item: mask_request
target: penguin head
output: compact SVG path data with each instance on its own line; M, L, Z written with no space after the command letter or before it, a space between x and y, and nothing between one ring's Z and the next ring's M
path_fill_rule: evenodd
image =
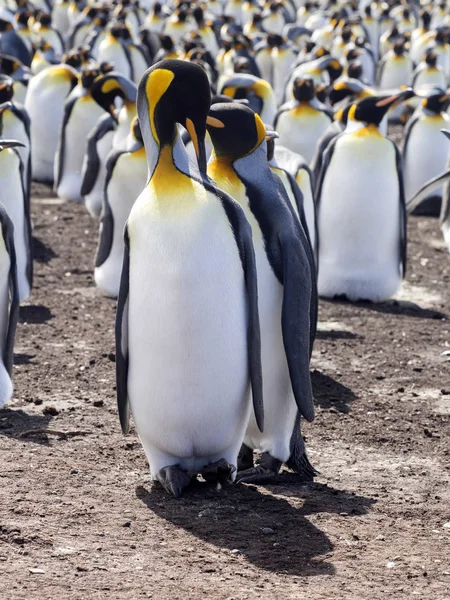
M353 96L354 97L365 92L368 89L357 79L348 77L335 82L332 87L329 93L329 100L332 106L336 105L338 103Z
M0 104L11 101L13 97L14 93L13 85L14 81L9 76L5 75L0 75Z
M233 102L231 103L221 103L211 106L207 120L207 129L210 135L214 148L215 155L220 158L227 158L234 161L244 157L256 150L266 138L266 128L259 116L247 106Z
M407 100L416 95L410 87L392 94L387 93L368 97L361 100L357 103L352 105L348 114L348 118L355 121L367 124L372 124L378 127L386 114L390 108L399 103Z
M396 57L401 57L404 55L405 51L405 39L403 38L398 40L393 44L393 48L392 49Z
M87 67L82 70L80 81L82 86L86 89L90 89L94 82L100 74L99 68L95 67Z
M437 56L433 49L429 48L426 52L423 58L424 62L430 67L435 68L437 63Z
M130 79L116 72L113 71L98 78L93 84L91 90L91 94L96 103L98 104L117 121L115 99L120 98L125 102L135 104L137 96L137 87Z
M305 76L296 78L293 83L293 95L296 100L300 102L308 102L312 100L315 96L315 89L314 80L310 77Z
M62 55L62 57L61 62L70 66L76 69L78 69L81 67L82 63L81 57L78 52L74 51L70 51Z
M137 100L138 113L145 139L148 132L160 148L174 143L177 129L175 124L181 124L189 133L197 156L200 172L206 172L206 153L205 148L206 120L211 101L211 92L207 75L203 68L194 63L171 59L161 61L149 68L144 74L138 87Z
M417 96L422 97L422 105L428 110L436 114L446 111L450 103L450 93L439 87L431 85L420 89L416 91Z
M0 33L2 33L13 30L14 29L13 25L10 21L6 20L0 18Z
M346 73L349 78L357 79L358 80L362 79L363 75L363 67L361 62L357 60L352 60L354 61L349 62L346 68Z

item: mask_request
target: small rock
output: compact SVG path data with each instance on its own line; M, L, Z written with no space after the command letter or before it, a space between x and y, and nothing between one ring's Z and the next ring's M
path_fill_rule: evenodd
M107 356L107 357L111 362L115 362L116 358L114 353L109 353Z
M77 571L82 572L87 572L88 570L88 568L83 566L77 565L76 567Z
M445 389L441 389L441 394L444 395L450 395L450 390Z
M348 515L348 513L346 512L340 512L339 515L345 517L349 516Z
M274 544L273 542L273 547L276 548L280 546L280 543L276 542Z
M78 470L76 469L71 469L70 472L71 475L75 475L78 474Z
M450 529L450 521L449 521L443 524L444 529L445 528L446 528Z
M97 400L93 402L93 406L96 407L103 407L104 405L104 401L102 400Z
M42 412L45 415L55 416L59 414L59 411L53 406L48 406L44 408Z
M383 541L385 540L385 536L381 534L380 534L376 536L375 540L379 541Z
M131 521L125 521L122 525L122 527L131 527Z
M30 568L28 569L31 574L43 574L46 572L42 569L38 568Z
M423 432L426 437L431 438L433 437L433 435L431 431L429 429L425 428L424 428Z
M274 533L274 530L271 528L267 527L263 527L262 529L261 527L261 532L265 535L270 535Z
M405 389L404 387L400 387L396 389L397 393L402 393L406 390Z
M241 554L241 551L238 549L232 549L230 552L230 554L235 555Z
M395 568L396 567L396 563L393 561L389 561L388 563L387 561L386 567L389 569Z

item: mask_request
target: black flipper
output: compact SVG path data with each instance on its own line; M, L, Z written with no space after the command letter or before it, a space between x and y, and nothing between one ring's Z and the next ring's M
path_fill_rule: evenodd
M397 175L399 182L399 197L400 219L399 245L400 247L400 257L402 268L402 277L405 278L407 266L407 214L405 196L403 173L402 155L394 142L391 142L394 147L396 155L396 163Z
M419 207L423 200L425 200L430 193L436 188L445 183L450 179L450 169L441 174L427 181L413 197L407 200L406 209L407 207L407 213L410 214L417 208Z
M55 175L54 190L56 191L61 181L63 173L64 165L65 141L65 130L76 102L79 100L79 95L74 95L66 99L64 107L64 115L59 134L58 145L56 154L57 158L56 163L57 166Z
M14 241L14 229L13 224L6 211L5 207L0 202L0 219L5 246L10 258L9 287L10 302L8 324L3 356L3 362L10 377L11 377L13 364L15 334L19 316L19 311L20 305L18 288L17 269Z
M115 121L109 114L101 117L97 125L90 133L87 139L87 159L83 173L83 179L81 187L81 195L85 196L91 192L96 182L100 167L100 160L97 151L97 143L109 132L115 130Z
M129 256L130 248L128 230L127 224L124 230L124 257L118 298L115 329L116 349L116 388L119 416L123 434L127 434L129 430L129 403L127 387L128 371L129 360L128 353L128 306L129 284Z

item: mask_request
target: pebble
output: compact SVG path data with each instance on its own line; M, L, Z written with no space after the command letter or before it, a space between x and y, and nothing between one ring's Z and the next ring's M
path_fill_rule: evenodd
M443 527L446 528L450 529L450 521L449 521L445 523L444 523Z
M387 561L386 567L389 569L395 568L396 567L396 563L393 561L389 561L388 563Z
M238 549L232 549L230 552L230 554L235 555L237 555L241 553L242 552Z
M386 540L385 539L385 536L381 534L380 534L376 536L375 540L382 541Z
M42 569L38 568L30 568L28 569L31 574L43 574L46 572Z
M261 528L261 530L264 535L269 535L274 533L274 530L268 527L265 527Z

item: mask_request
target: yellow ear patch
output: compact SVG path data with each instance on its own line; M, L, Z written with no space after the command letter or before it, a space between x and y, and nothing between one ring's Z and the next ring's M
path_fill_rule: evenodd
M154 119L155 110L158 103L163 95L169 87L175 76L173 72L167 69L157 69L148 76L146 84L146 94L149 106L149 111L150 123L152 134L157 143L159 144L159 138L157 134Z
M355 116L357 105L355 104L353 104L349 110L348 114L348 118L351 120L355 120Z
M101 91L105 94L109 92L117 89L121 89L121 87L119 83L114 79L108 79L108 80L104 82L101 88Z
M262 141L266 139L266 135L267 133L266 128L264 124L258 114L255 114L255 121L257 137L257 141L252 149L247 155L252 153L252 152L257 149L262 142Z
M234 98L235 93L238 88L235 86L231 86L224 88L222 92L225 96L227 96L231 98Z
M197 158L199 158L199 146L197 133L194 124L191 119L187 118L186 121L186 128L189 134L194 147Z

